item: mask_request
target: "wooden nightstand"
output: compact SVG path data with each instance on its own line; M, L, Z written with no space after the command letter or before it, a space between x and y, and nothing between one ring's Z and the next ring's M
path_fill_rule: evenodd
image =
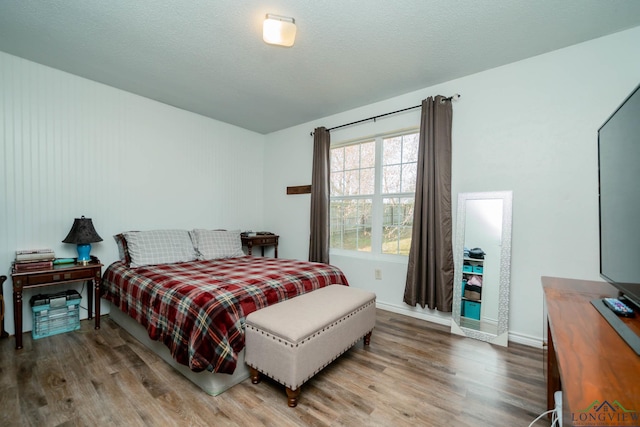
M100 329L100 290L101 274L103 266L97 258L93 257L88 265L74 264L76 263L55 265L51 268L47 269L23 272L17 272L12 267L13 293L13 299L16 345L16 349L22 349L22 307L23 303L22 296L23 289L43 287L75 282L86 281L90 283L87 288L88 304L88 318L91 319L93 310L94 296L95 294L95 329Z
M242 235L241 238L243 246L246 246L248 250L248 255L252 255L252 247L261 247L261 253L264 257L264 247L269 246L274 246L275 251L274 256L276 259L278 256L278 242L279 236L274 234L260 234L253 236L248 236Z

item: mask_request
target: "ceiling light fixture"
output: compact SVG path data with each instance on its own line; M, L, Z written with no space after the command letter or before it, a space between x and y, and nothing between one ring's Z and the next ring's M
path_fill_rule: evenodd
M263 24L263 39L266 43L276 45L287 47L293 46L295 40L296 30L295 20L293 18L275 15L271 14L267 14Z

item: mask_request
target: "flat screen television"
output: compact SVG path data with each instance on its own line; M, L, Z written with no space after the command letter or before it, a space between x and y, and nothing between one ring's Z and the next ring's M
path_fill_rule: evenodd
M598 131L599 196L600 276L614 286L633 304L636 311L640 305L640 86L638 86L605 122Z

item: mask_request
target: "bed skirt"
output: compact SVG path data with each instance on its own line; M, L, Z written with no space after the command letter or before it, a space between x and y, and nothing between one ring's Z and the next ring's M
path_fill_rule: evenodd
M176 362L172 357L169 350L163 343L156 341L150 339L145 328L120 310L116 305L109 303L110 309L109 317L115 322L154 353L160 357L167 363L188 379L210 395L215 396L220 394L235 385L250 377L249 370L244 361L244 357L245 353L244 349L239 353L237 366L233 374L213 373L207 371L201 372L193 372L187 367Z

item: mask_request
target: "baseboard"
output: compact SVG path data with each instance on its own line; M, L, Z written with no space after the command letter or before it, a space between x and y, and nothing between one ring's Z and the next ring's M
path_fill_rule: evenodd
M422 309L413 308L408 306L402 306L380 302L376 301L376 307L382 310L393 312L399 314L405 315L410 317L422 319L437 324L449 326L451 325L451 318L450 314L433 314L421 311Z
M544 348L544 342L541 338L523 334L513 332L509 331L509 341L515 343L521 344L526 346L538 348Z
M382 310L388 311L399 314L428 321L434 323L447 326L451 326L451 315L440 313L434 314L422 311L422 309L414 308L407 306L403 306L379 302L376 302L376 307ZM509 342L511 342L537 348L543 348L544 342L541 338L509 331Z

